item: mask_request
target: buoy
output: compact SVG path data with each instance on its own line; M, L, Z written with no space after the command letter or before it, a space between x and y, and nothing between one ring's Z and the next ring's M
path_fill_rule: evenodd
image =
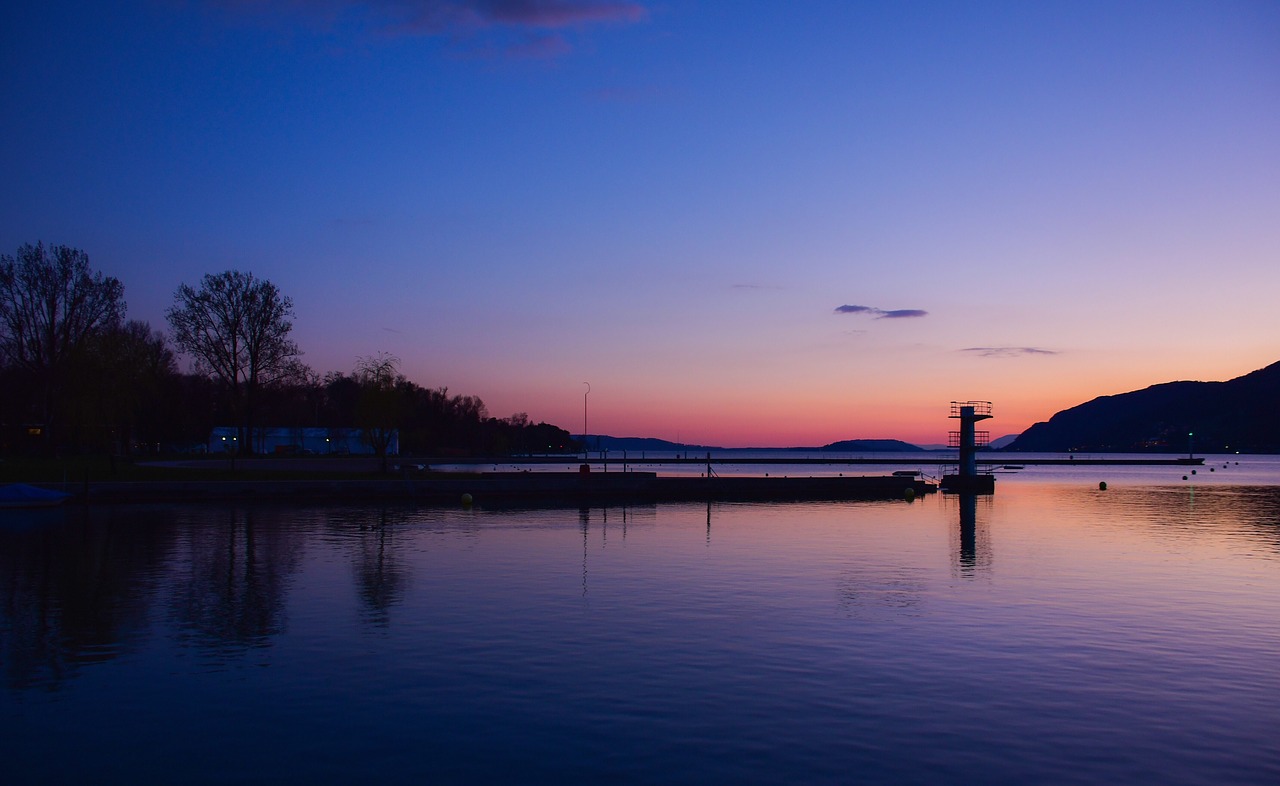
M1216 468L1211 467L1210 470L1212 472L1216 471Z
M1188 476L1184 475L1183 474L1182 479L1184 481L1188 479Z
M469 493L463 493L461 497L461 503L465 506L471 506L473 503L473 496Z
M1103 491L1107 490L1107 483L1104 481L1099 483L1099 490Z
M915 497L915 492L914 488L909 487L904 490L904 499L908 502L914 501Z
M1192 469L1191 474L1193 475L1197 474L1197 470Z

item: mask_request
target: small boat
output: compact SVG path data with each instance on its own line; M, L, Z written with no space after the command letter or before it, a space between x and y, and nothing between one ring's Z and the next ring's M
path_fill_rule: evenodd
M921 473L916 470L898 470L892 472L892 475L896 477L918 477Z
M1007 464L1002 466L1002 469L1009 470L1020 470L1025 468L1025 465L1015 464Z
M0 486L0 508L19 508L50 507L62 504L72 496L67 493L18 483Z

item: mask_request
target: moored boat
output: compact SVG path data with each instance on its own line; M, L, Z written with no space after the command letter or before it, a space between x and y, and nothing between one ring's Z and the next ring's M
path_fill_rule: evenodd
M21 508L48 507L60 505L72 496L67 493L19 483L0 486L0 508Z

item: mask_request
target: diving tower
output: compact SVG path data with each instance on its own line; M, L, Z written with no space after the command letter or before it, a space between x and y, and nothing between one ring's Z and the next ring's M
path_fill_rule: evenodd
M989 494L994 492L994 475L977 472L976 452L978 448L988 446L990 442L990 431L976 431L975 426L979 421L993 418L991 401L952 401L950 418L960 420L960 430L949 432L948 446L959 450L957 474L943 475L941 486L944 491L954 491Z

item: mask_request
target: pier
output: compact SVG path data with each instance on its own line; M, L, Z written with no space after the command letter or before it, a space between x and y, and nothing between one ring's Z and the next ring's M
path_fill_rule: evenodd
M431 465L475 466L490 465L564 465L574 462L587 463L594 467L618 468L625 465L672 466L740 465L817 466L899 465L907 466L959 464L959 457L954 454L925 452L906 454L900 457L758 457L740 457L713 454L709 457L655 456L614 456L589 458L558 456L464 458L435 458L413 459ZM1204 457L1115 458L1099 457L1077 458L1026 458L1012 453L990 458L975 458L976 465L993 468L1009 465L1031 466L1120 465L1171 466L1199 466L1204 464Z
M72 501L90 503L256 501L270 502L395 501L457 505L466 497L476 504L509 504L525 502L542 504L617 503L640 503L670 501L782 501L904 499L936 491L935 483L912 476L788 477L661 477L652 472L478 472L404 479L203 481L127 482L92 482L79 487Z

